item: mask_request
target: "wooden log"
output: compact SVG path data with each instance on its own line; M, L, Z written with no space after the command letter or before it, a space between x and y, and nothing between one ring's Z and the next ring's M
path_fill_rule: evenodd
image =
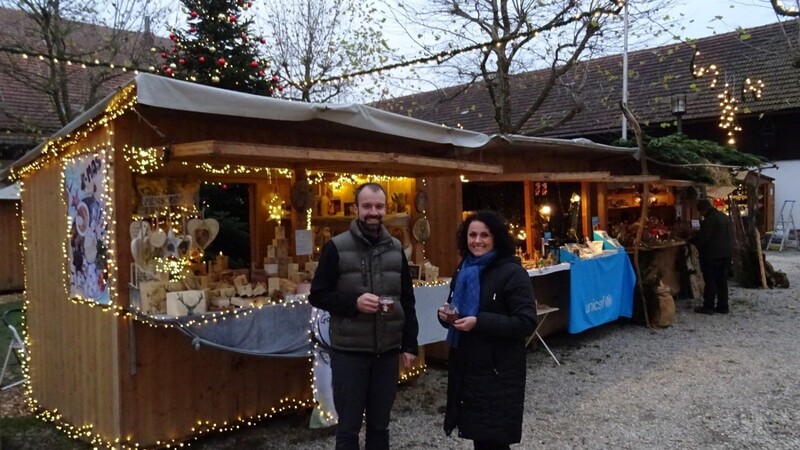
M767 283L762 251L760 243L760 234L758 228L754 228L757 253L757 255L759 266L759 270L762 288L767 289L768 287Z

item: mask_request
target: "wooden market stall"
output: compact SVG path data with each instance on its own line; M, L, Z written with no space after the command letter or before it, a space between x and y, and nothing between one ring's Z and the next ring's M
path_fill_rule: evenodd
M210 311L214 283L233 278L237 291L227 299L239 298L238 276L281 278L276 290L283 290L288 277L267 274L265 258L290 271L309 259L298 255L293 231L339 227L349 220L346 210L352 191L340 190L337 209L319 210L326 189L308 181L313 175L331 181L331 174L371 174L394 178L386 182L395 210L386 222L413 235L412 261L424 262L429 223L452 245L453 220L438 222L438 208L454 198L439 198L440 189L463 174L501 173L500 166L458 158L457 149L480 148L490 140L484 135L445 127L357 105L316 105L241 94L149 75L138 76L1 174L2 178L21 182L25 256L27 335L29 350L27 394L40 415L74 436L104 447L169 446L212 431L232 429L286 411L313 406L308 305L299 294L241 309L227 305L218 311ZM196 187L205 182L247 183L250 187L251 269L228 271L223 257L195 259L220 230L196 209ZM294 353L255 356L208 344L195 331L271 323L275 329L262 330L261 341L280 341L295 332ZM151 282L167 290L167 312L175 305L178 319L148 303L139 268L157 259L145 252L158 241L184 264L177 282L167 266L154 272L171 276ZM284 211L270 221L273 193ZM441 254L442 261L456 260L454 247ZM199 304L210 309L205 315L191 314ZM440 217L457 218L457 211L449 209ZM196 292L197 303L187 304L189 292Z

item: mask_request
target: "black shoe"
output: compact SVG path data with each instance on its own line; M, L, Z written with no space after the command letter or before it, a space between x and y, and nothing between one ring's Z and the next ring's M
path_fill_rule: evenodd
M694 308L694 312L697 313L711 315L715 314L715 310L711 308L708 308L701 306Z
M717 313L720 314L728 314L729 312L729 308L723 308L717 307L713 310Z

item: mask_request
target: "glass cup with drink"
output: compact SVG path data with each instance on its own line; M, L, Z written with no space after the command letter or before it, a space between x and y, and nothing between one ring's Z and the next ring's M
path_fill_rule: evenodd
M458 308L454 305L449 303L442 306L446 317L445 321L451 323L452 323L461 318Z
M379 307L378 312L383 315L388 315L394 313L395 301L395 297L391 296L383 295L379 297Z

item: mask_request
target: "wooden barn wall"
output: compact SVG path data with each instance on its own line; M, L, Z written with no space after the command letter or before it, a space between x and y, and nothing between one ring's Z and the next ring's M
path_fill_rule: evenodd
M27 274L27 322L30 345L30 379L33 399L44 409L57 410L64 420L77 427L90 426L93 433L108 436L117 435L118 425L117 417L118 403L116 371L116 320L114 315L99 308L71 302L68 297L67 265L70 261L63 255L67 239L67 213L62 182L63 165L52 162L25 179L22 195L23 213L26 219L27 249L24 258ZM96 143L90 139L85 142L87 147Z
M22 259L22 231L21 222L17 211L19 201L5 200L0 202L0 249L3 249L3 256L0 260L0 292L11 291L19 291L23 289L24 285L24 273Z

